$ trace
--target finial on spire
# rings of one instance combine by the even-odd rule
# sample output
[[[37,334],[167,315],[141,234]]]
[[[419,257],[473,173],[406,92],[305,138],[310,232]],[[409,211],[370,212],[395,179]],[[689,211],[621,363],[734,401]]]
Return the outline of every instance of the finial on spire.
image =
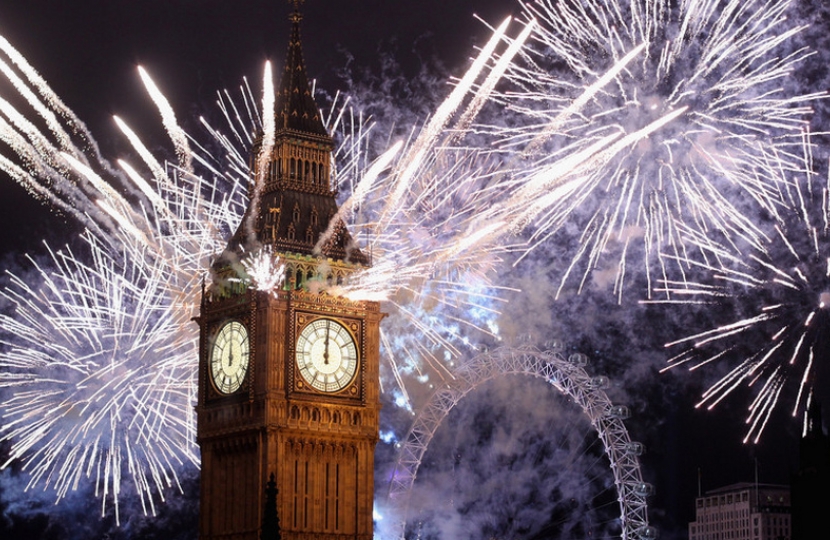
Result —
[[[263,540],[281,540],[280,523],[277,506],[277,499],[278,491],[275,479],[275,475],[272,471],[270,475],[270,480],[267,482],[265,491],[266,497],[261,531],[259,537]]]
[[[289,0],[287,1],[295,7],[292,13],[289,18],[292,22],[297,23],[302,20],[302,16],[300,12],[300,5],[304,3],[305,0]]]

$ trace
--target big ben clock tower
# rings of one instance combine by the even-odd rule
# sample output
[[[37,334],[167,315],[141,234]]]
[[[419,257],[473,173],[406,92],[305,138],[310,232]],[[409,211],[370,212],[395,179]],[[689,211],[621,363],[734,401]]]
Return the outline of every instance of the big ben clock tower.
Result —
[[[327,293],[324,285],[340,283],[369,262],[338,217],[331,168],[333,142],[323,124],[309,86],[301,49],[299,0],[294,0],[289,47],[276,101],[276,131],[266,159],[257,159],[264,144],[254,144],[252,163],[257,184],[241,225],[212,266],[212,281],[204,292],[198,324],[200,328],[199,395],[197,410],[197,435],[202,457],[199,533],[201,540],[259,540],[275,532],[273,513],[277,511],[279,536],[285,540],[372,540],[372,521],[374,454],[379,428],[379,326],[382,315],[378,302],[354,302]],[[260,251],[277,254],[285,267],[285,279],[279,290],[257,291],[245,271],[244,258]]]

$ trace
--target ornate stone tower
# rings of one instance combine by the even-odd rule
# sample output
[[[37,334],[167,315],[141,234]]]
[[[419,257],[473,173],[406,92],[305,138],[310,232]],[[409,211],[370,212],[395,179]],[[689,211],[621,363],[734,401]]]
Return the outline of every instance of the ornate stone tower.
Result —
[[[272,474],[277,486],[276,506],[281,539],[373,539],[372,521],[374,454],[379,428],[379,326],[382,314],[376,302],[355,302],[326,293],[327,286],[347,281],[351,273],[370,264],[337,215],[336,194],[331,169],[333,142],[324,126],[310,90],[301,49],[299,0],[294,0],[289,46],[276,103],[276,133],[268,155],[257,159],[265,145],[260,139],[253,149],[251,158],[257,185],[250,193],[252,201],[238,230],[214,263],[212,281],[203,294],[200,317],[199,399],[197,410],[197,433],[202,459],[199,535],[201,539],[258,539],[274,529]],[[245,258],[262,252],[278,255],[285,268],[285,280],[279,290],[257,291],[245,269]]]

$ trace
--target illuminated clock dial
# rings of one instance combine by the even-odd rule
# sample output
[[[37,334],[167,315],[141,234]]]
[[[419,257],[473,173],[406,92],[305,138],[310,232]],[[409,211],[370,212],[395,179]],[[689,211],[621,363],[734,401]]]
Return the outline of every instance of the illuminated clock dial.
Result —
[[[323,392],[337,392],[345,388],[353,379],[357,369],[358,360],[356,343],[350,331],[336,320],[321,318],[310,323],[302,331],[297,341],[296,350],[297,367],[303,379],[312,387]]]
[[[240,388],[245,378],[249,364],[249,342],[247,328],[238,321],[225,322],[216,335],[211,348],[210,367],[212,378],[216,389],[223,394],[231,394]]]

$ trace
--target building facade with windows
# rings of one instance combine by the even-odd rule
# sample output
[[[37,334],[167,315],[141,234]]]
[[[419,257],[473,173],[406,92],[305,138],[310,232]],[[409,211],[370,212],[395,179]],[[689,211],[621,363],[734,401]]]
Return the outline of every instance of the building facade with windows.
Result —
[[[696,499],[696,519],[689,524],[689,540],[791,540],[791,511],[790,490],[788,486],[750,483],[738,483],[711,490]]]

